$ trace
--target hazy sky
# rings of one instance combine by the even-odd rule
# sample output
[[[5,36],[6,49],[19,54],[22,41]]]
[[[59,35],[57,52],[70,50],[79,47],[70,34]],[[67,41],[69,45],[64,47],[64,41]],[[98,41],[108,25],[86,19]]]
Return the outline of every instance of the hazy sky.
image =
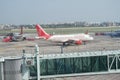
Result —
[[[96,22],[111,21],[115,21],[120,22],[120,0],[0,0],[0,24],[31,24],[42,23],[40,24],[47,23],[57,23],[68,22],[81,21]]]

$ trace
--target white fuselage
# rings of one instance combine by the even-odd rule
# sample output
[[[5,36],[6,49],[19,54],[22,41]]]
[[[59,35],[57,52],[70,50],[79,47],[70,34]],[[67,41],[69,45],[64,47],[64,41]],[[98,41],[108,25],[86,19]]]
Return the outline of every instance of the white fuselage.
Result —
[[[76,41],[80,40],[85,41],[93,40],[93,37],[89,36],[91,35],[85,34],[73,34],[71,35],[54,35],[47,39],[48,40],[58,42],[66,42],[71,40]]]

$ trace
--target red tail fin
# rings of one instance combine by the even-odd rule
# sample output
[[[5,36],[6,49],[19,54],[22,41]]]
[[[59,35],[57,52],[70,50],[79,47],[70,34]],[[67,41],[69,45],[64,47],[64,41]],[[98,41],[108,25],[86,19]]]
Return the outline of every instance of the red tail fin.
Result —
[[[44,31],[44,29],[38,24],[37,23],[36,28],[37,32],[39,37],[47,39],[51,36],[50,35]]]
[[[84,33],[87,34],[88,34],[88,30]]]
[[[23,26],[21,26],[21,29],[20,34],[23,34]]]

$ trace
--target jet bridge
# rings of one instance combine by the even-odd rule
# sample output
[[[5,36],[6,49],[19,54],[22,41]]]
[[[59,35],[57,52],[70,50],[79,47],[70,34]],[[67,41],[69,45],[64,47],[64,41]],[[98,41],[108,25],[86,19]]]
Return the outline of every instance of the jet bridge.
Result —
[[[56,54],[42,55],[38,55],[39,57],[39,63],[36,64],[39,64],[39,67],[35,66],[36,65],[32,66],[29,67],[30,71],[30,76],[34,77],[38,76],[37,70],[39,69],[39,78],[48,78],[63,77],[70,76],[87,75],[103,74],[116,73],[120,73],[120,50],[113,50],[111,51],[102,51],[88,52],[72,53]]]

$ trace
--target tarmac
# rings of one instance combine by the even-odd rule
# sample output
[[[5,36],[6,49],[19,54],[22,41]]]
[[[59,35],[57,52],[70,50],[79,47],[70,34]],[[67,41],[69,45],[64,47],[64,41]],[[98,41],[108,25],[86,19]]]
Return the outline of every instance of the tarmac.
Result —
[[[40,49],[40,54],[51,54],[66,53],[82,52],[91,51],[96,51],[111,50],[116,50],[120,49],[120,38],[112,38],[108,36],[96,36],[92,34],[92,35],[94,38],[94,40],[86,42],[86,44],[80,45],[70,44],[72,45],[62,47],[62,43],[56,43],[42,39],[33,40],[29,41],[25,40],[27,41],[11,42],[4,42],[0,41],[0,56],[20,56],[22,55],[22,51],[24,50],[27,52],[25,53],[34,54],[35,47],[36,43],[39,47]],[[37,36],[37,34],[29,34],[29,37]]]

